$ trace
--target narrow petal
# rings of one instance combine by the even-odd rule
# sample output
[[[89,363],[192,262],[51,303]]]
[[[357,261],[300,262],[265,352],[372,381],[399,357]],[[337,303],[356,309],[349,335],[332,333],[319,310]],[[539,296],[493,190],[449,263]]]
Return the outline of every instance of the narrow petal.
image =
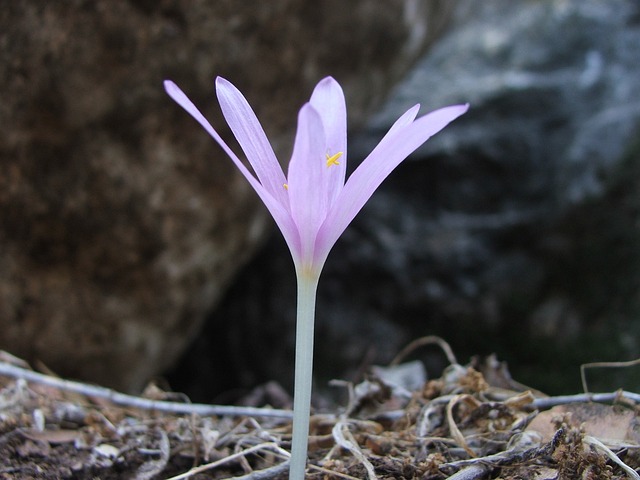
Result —
[[[421,105],[417,104],[405,112],[402,116],[397,119],[392,126],[379,143],[380,145],[388,139],[393,137],[393,135],[401,129],[412,123],[415,119]]]
[[[322,122],[319,114],[308,102],[300,111],[298,117],[298,124],[292,157],[289,165],[287,181],[292,216],[298,228],[304,253],[309,255],[312,250],[318,228],[326,216],[328,209],[326,190],[327,177],[325,173],[327,169],[324,151],[326,143]]]
[[[272,196],[287,206],[287,197],[284,185],[286,181],[281,167],[258,119],[245,98],[235,86],[219,76],[216,80],[216,91],[223,114],[228,124],[263,186]]]
[[[315,249],[317,257],[316,261],[324,262],[329,251],[336,241],[381,183],[393,170],[400,163],[433,135],[440,131],[449,123],[467,111],[469,105],[460,105],[442,108],[426,115],[405,126],[398,128],[396,132],[384,139],[358,167],[348,179],[341,193],[322,226],[318,234]]]
[[[326,138],[326,155],[331,156],[342,153],[341,157],[334,163],[326,168],[325,172],[329,177],[327,185],[327,192],[329,204],[333,203],[344,185],[347,161],[347,125],[346,104],[344,94],[338,82],[331,77],[326,77],[318,83],[309,101],[316,111],[320,114]]]
[[[164,83],[165,90],[170,97],[175,101],[195,119],[214,139],[223,149],[227,154],[239,167],[242,166],[241,171],[249,173],[242,163],[214,129],[198,109],[177,85],[173,82],[169,80],[165,80]],[[248,174],[252,181],[256,181],[252,174]]]
[[[214,139],[231,159],[256,192],[271,214],[282,233],[294,257],[301,255],[301,250],[300,241],[296,226],[289,212],[285,206],[271,195],[251,173],[219,135],[197,108],[178,86],[173,81],[165,80],[164,85],[165,89],[169,96],[188,112]]]

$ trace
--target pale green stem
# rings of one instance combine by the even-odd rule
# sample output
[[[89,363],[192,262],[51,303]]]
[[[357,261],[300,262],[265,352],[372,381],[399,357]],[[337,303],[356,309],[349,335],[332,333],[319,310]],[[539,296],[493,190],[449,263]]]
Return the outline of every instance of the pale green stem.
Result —
[[[311,398],[312,388],[314,325],[316,293],[319,278],[319,274],[311,273],[302,269],[297,274],[298,289],[296,334],[294,392],[293,434],[292,439],[292,451],[289,480],[304,480],[307,458]]]

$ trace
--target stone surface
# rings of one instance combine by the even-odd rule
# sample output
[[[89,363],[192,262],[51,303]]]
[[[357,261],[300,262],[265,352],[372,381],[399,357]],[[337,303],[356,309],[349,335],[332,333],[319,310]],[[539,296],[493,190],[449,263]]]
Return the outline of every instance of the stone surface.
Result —
[[[640,83],[640,6],[633,0],[558,0],[542,2],[491,0],[460,2],[454,27],[429,51],[363,133],[351,140],[350,161],[363,157],[400,113],[420,101],[424,112],[450,103],[471,102],[471,111],[433,139],[386,181],[332,252],[320,283],[317,329],[317,373],[320,387],[331,377],[350,378],[370,361],[387,362],[405,343],[419,336],[437,333],[448,339],[460,356],[495,352],[512,362],[511,371],[518,380],[531,380],[539,389],[576,392],[579,388],[578,365],[587,361],[630,359],[639,356],[640,278],[640,162],[639,145],[640,105],[637,94]],[[234,358],[233,381],[201,362],[199,366],[229,388],[277,378],[290,386],[295,296],[293,275],[282,239],[274,239],[267,250],[252,264],[211,321],[209,342],[215,344],[209,365],[214,365],[222,358]],[[604,388],[625,386],[612,382]],[[229,327],[228,318],[239,321]]]
[[[377,104],[400,75],[437,35],[450,10],[447,2],[355,0],[346,11],[340,1],[277,0],[264,2],[162,0],[68,1],[43,1],[7,1],[0,10],[0,86],[4,95],[0,107],[0,312],[0,347],[31,361],[39,360],[61,375],[77,377],[133,391],[172,362],[198,330],[206,313],[216,304],[234,274],[260,244],[270,225],[254,194],[207,135],[163,93],[162,80],[169,77],[182,86],[225,135],[212,88],[215,75],[228,77],[248,96],[284,159],[288,153],[297,111],[319,78],[330,73],[345,85],[354,123],[361,121],[365,112]]]

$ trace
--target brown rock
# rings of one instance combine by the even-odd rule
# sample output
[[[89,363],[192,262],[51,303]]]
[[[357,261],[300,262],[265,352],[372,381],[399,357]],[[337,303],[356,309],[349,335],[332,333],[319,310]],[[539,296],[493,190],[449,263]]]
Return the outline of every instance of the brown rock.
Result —
[[[215,305],[232,277],[264,237],[270,223],[252,191],[201,129],[163,93],[162,80],[170,77],[184,88],[225,134],[213,93],[213,77],[221,74],[234,82],[252,103],[280,153],[286,157],[297,110],[321,76],[334,75],[346,88],[352,121],[358,122],[434,37],[448,14],[448,2],[354,0],[350,2],[290,0],[259,2],[165,0],[25,2],[8,0],[0,12],[0,85],[2,89],[0,147],[0,347],[30,360],[39,360],[59,373],[134,391],[173,360],[198,330],[206,312]]]

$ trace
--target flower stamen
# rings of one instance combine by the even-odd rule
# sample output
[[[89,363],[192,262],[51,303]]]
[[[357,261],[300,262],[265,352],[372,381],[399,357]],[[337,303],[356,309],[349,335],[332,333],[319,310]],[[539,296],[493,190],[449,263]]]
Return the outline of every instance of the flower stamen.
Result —
[[[340,165],[340,161],[339,163],[338,160],[343,154],[343,152],[339,152],[331,156],[327,153],[326,156],[326,163],[327,167],[330,167],[334,165]]]

